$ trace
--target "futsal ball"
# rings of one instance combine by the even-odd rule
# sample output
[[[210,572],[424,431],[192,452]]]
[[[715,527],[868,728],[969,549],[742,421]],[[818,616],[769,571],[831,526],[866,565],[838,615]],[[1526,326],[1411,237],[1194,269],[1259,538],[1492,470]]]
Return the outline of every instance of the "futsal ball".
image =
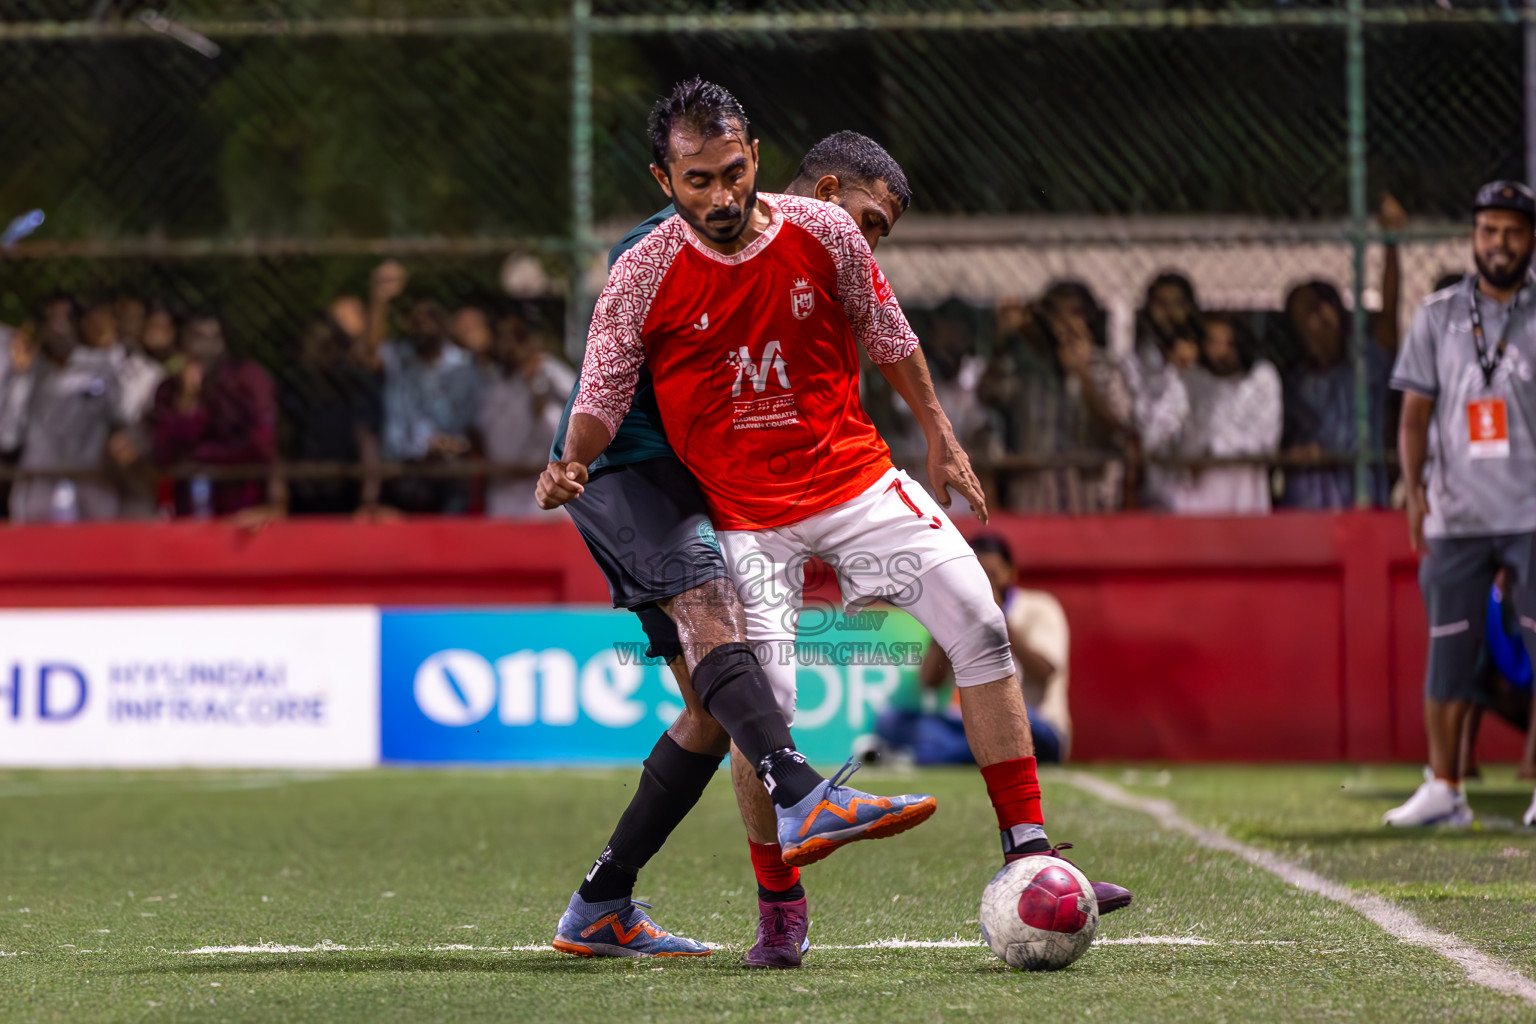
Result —
[[[1058,857],[1029,856],[1008,864],[991,879],[982,895],[979,917],[983,937],[993,952],[1013,968],[1034,971],[1057,970],[1072,964],[1087,950],[1096,933],[1099,915],[1091,883],[1079,869]]]

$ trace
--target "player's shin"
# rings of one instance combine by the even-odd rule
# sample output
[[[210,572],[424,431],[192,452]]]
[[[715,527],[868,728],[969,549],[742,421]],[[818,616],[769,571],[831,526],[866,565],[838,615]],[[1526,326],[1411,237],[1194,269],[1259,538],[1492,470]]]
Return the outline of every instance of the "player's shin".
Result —
[[[823,781],[823,777],[812,769],[795,750],[790,732],[767,676],[749,645],[737,642],[718,645],[701,658],[692,672],[693,685],[706,711],[721,723],[750,763],[756,767],[776,806],[793,807]]]
[[[627,897],[633,893],[637,873],[661,847],[671,833],[696,804],[724,758],[720,755],[687,751],[668,734],[663,734],[645,761],[639,785],[610,840],[578,891],[582,899],[592,903]]]
[[[1005,858],[1047,852],[1051,846],[1044,829],[1039,786],[1027,714],[1021,690],[1013,676],[985,684],[960,688],[960,698],[966,730],[997,816]]]

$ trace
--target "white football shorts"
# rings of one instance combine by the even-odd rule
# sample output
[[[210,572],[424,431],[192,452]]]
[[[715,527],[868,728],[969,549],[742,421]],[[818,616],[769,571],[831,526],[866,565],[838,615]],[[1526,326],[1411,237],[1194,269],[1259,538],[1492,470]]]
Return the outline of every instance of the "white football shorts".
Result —
[[[806,562],[817,557],[836,572],[846,612],[852,613],[878,599],[909,612],[948,654],[959,686],[979,685],[1016,675],[1003,612],[995,602],[990,582],[970,547],[935,500],[905,472],[892,468],[858,497],[794,524],[756,531],[720,531],[717,537],[746,612],[748,639],[762,661],[786,717],[793,716],[796,669],[794,648],[797,632],[815,634],[828,623],[830,608],[803,607]]]

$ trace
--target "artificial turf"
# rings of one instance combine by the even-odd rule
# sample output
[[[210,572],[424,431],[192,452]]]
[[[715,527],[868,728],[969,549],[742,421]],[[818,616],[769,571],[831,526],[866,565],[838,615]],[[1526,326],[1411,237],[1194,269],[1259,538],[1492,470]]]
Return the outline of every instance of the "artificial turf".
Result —
[[[566,1021],[1079,1020],[1528,1020],[1536,1010],[1468,982],[1460,969],[1429,951],[1401,943],[1342,906],[1291,889],[1270,875],[1052,779],[1045,780],[1049,830],[1089,873],[1136,889],[1137,904],[1102,921],[1100,940],[1152,937],[1157,944],[1098,944],[1072,968],[1049,976],[1013,973],[983,947],[847,949],[881,940],[976,940],[977,898],[999,860],[994,820],[975,770],[861,773],[864,789],[935,792],[941,809],[928,825],[889,841],[859,844],[805,871],[818,947],[800,972],[752,973],[737,966],[755,924],[754,889],[739,821],[723,775],[642,877],[638,893],[664,927],[725,946],[700,961],[590,961],[519,947],[547,944],[559,913],[630,795],[634,772],[381,771],[320,776],[256,773],[0,773],[0,1021]],[[1383,834],[1375,822],[1415,781],[1402,769],[1096,769],[1134,793],[1173,800],[1186,816],[1287,854],[1320,873],[1392,897],[1421,918],[1535,975],[1528,922],[1536,899],[1536,833],[1509,826],[1463,833]],[[1523,804],[1530,794],[1495,774],[1483,805]],[[305,948],[288,952],[189,952],[206,948],[262,944]]]

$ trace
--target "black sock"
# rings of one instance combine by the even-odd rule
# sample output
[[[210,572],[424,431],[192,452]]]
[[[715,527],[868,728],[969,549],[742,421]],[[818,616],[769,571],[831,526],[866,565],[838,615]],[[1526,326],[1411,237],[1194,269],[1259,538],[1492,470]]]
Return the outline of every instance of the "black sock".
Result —
[[[791,902],[805,898],[805,891],[801,882],[797,882],[788,889],[778,892],[767,888],[760,883],[758,885],[758,893],[760,901],[768,903]]]
[[[692,683],[705,710],[720,723],[754,766],[771,753],[782,748],[793,748],[793,741],[766,674],[749,646],[744,643],[729,643],[712,648],[697,664],[692,672]]]
[[[793,741],[766,674],[749,645],[729,642],[713,649],[699,661],[692,674],[692,682],[706,711],[720,723],[767,784],[775,805],[786,807],[798,802],[823,780],[794,750]]]
[[[823,778],[794,751],[794,742],[765,671],[750,646],[740,643],[724,643],[703,656],[693,671],[693,686],[704,708],[729,732],[748,761],[757,766],[757,775],[768,788],[768,794],[780,808],[790,808],[819,786]]]
[[[664,733],[645,762],[639,784],[608,844],[577,893],[584,901],[599,902],[632,895],[638,871],[650,860],[699,799],[724,757],[690,752],[679,746],[669,735]]]
[[[791,748],[783,748],[762,759],[757,765],[757,775],[763,781],[774,804],[779,807],[792,807],[813,791],[824,779],[810,767],[802,755]]]

